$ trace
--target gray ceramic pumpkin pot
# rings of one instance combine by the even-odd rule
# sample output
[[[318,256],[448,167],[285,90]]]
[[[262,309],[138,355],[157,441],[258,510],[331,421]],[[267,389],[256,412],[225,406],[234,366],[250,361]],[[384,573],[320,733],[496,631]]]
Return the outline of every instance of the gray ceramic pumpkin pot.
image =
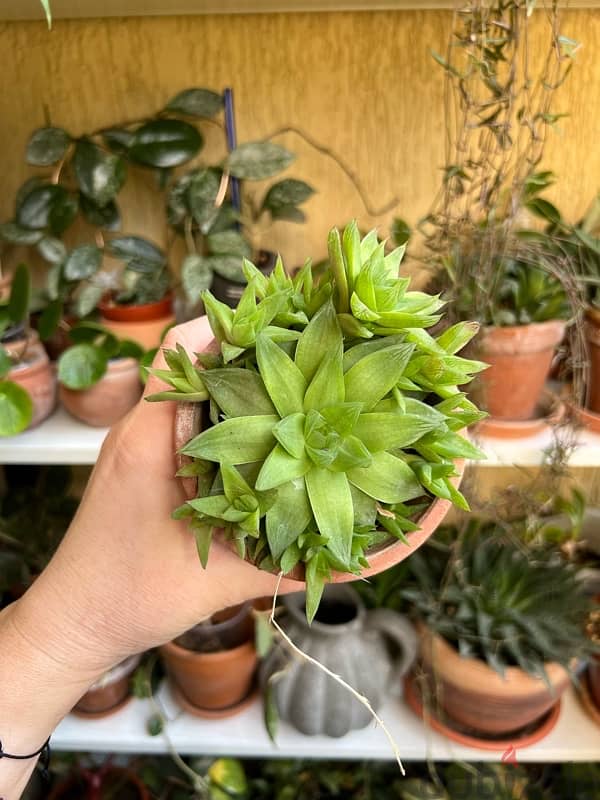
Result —
[[[283,600],[287,612],[281,623],[286,633],[298,647],[339,676],[360,693],[367,697],[376,711],[386,697],[401,690],[401,679],[411,666],[417,653],[417,637],[412,625],[398,613],[387,609],[367,611],[355,591],[349,586],[331,584],[326,586],[319,610],[310,627],[305,618],[305,593],[287,595]],[[292,654],[279,642],[264,661],[261,671],[263,687],[273,675],[272,686],[280,718],[287,721],[304,734],[340,737],[352,730],[366,727],[373,719],[367,709],[343,687],[317,667]],[[397,656],[391,654],[390,641],[396,646]]]

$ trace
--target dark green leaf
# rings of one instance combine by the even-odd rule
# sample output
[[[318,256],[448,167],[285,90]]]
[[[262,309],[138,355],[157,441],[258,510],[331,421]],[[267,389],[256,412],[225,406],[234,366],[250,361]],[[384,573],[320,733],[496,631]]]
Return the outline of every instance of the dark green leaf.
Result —
[[[550,222],[556,224],[561,222],[561,215],[557,208],[550,202],[542,198],[537,197],[525,203],[526,208],[537,216]]]
[[[213,271],[225,279],[231,281],[242,284],[246,284],[242,268],[242,259],[238,256],[220,255],[222,256],[210,256],[206,259],[212,271]]]
[[[127,262],[132,261],[146,262],[157,267],[162,267],[165,263],[165,255],[161,249],[148,240],[137,236],[123,236],[113,238],[106,246],[109,253],[116,258],[121,259]]]
[[[162,168],[176,167],[192,159],[201,150],[203,143],[202,137],[197,129],[188,123],[180,120],[158,119],[144,124],[136,131],[129,151],[131,158],[140,163],[148,166]]]
[[[309,185],[302,181],[294,179],[286,179],[272,185],[269,189],[263,201],[263,208],[273,211],[288,207],[294,207],[308,200],[314,193],[314,189]]]
[[[100,301],[105,291],[103,287],[91,284],[87,284],[80,287],[75,297],[74,310],[77,317],[81,318],[85,317],[93,311]]]
[[[58,380],[69,389],[80,390],[89,388],[99,381],[106,371],[108,359],[102,350],[90,344],[77,344],[66,350],[60,357],[58,363]]]
[[[239,146],[229,154],[226,164],[227,169],[231,175],[240,179],[259,180],[268,178],[287,168],[296,156],[280,146],[270,142],[257,141],[243,144]]]
[[[43,311],[39,319],[38,326],[38,332],[41,339],[45,340],[51,337],[57,329],[63,314],[63,304],[60,299],[56,299],[49,304]]]
[[[306,216],[303,211],[295,206],[281,206],[268,211],[273,219],[273,220],[286,221],[301,224],[306,221]]]
[[[111,128],[103,131],[102,136],[103,140],[107,147],[117,154],[120,155],[127,155],[134,138],[134,134],[127,129],[115,128]]]
[[[77,143],[73,160],[74,173],[82,193],[91,199],[101,208],[107,205],[118,193],[126,180],[126,169],[125,162],[118,156],[106,152],[89,140],[81,139]]]
[[[208,370],[202,373],[202,380],[212,398],[227,417],[267,415],[274,415],[276,412],[267,392],[262,379],[257,373],[249,370],[231,367],[232,368]]]
[[[66,193],[56,197],[51,209],[49,217],[49,224],[50,230],[54,236],[60,237],[65,230],[73,223],[77,215],[79,207],[78,199],[77,195]]]
[[[14,435],[25,430],[31,422],[33,411],[33,404],[31,398],[25,389],[13,382],[4,380],[0,382],[0,436],[5,437]]]
[[[210,261],[204,257],[196,254],[189,254],[184,260],[181,267],[181,279],[185,294],[190,304],[195,305],[201,298],[202,292],[210,288],[213,277]]]
[[[40,240],[37,244],[37,249],[45,260],[53,264],[61,264],[64,260],[67,254],[66,248],[62,241],[53,237],[48,236]]]
[[[251,247],[241,233],[234,230],[208,234],[206,238],[207,245],[210,253],[218,255],[225,254],[233,255],[242,258],[250,258],[252,254]]]
[[[0,237],[4,240],[12,244],[33,245],[40,241],[44,235],[43,231],[39,230],[31,230],[20,226],[13,222],[8,222],[0,225]]]
[[[29,308],[31,293],[31,280],[29,270],[25,264],[19,264],[16,269],[12,280],[8,303],[8,319],[17,325],[26,319]]]
[[[166,105],[165,110],[179,113],[188,116],[207,119],[211,119],[220,111],[223,106],[223,99],[221,95],[209,90],[202,88],[190,88],[179,93],[170,100]]]
[[[39,166],[48,166],[54,164],[62,159],[66,152],[71,140],[69,135],[63,129],[55,127],[45,127],[37,130],[32,134],[27,145],[26,156],[27,162],[32,165]]]
[[[411,228],[402,218],[394,218],[391,228],[391,237],[395,246],[402,246],[407,244],[411,235]]]
[[[102,262],[102,251],[94,245],[80,245],[72,250],[69,254],[64,264],[63,270],[65,278],[71,281],[75,281],[87,279],[93,276],[98,270]]]
[[[270,611],[254,611],[255,623],[255,645],[258,657],[263,660],[270,651],[274,638],[274,629],[269,620],[270,615]]]
[[[218,170],[213,168],[207,168],[194,173],[187,186],[185,196],[189,205],[189,209],[196,222],[200,227],[202,233],[208,233],[219,214],[219,208],[215,205],[221,184],[222,173]]]
[[[23,228],[38,229],[46,228],[50,222],[50,216],[53,206],[61,203],[67,195],[66,189],[60,185],[48,184],[43,184],[32,189],[17,207],[16,214],[16,223]]]
[[[101,207],[92,200],[82,193],[80,199],[81,210],[87,222],[92,225],[106,230],[113,231],[119,230],[121,223],[121,218],[119,209],[114,200],[110,200],[107,204]]]

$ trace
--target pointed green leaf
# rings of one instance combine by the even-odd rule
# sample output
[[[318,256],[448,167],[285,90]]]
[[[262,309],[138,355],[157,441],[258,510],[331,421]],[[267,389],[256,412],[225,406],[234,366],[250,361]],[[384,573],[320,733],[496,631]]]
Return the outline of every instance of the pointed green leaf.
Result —
[[[257,339],[256,346],[256,354],[260,372],[269,395],[281,417],[303,411],[303,402],[306,389],[306,380],[299,369],[289,356],[276,344],[264,335],[260,335]]]
[[[340,329],[332,302],[328,300],[317,312],[301,334],[296,347],[295,362],[308,382],[312,380],[325,355],[336,349],[342,349],[342,338]]]
[[[343,440],[341,444],[337,449],[337,454],[330,466],[330,470],[346,472],[351,469],[359,467],[367,467],[371,464],[372,460],[370,452],[359,438],[355,436],[348,436]]]
[[[306,489],[304,479],[293,479],[278,488],[276,501],[266,514],[266,532],[270,550],[274,560],[278,561],[284,552],[294,544],[300,534],[304,532],[313,517]]]
[[[297,459],[301,458],[304,453],[304,448],[305,444],[304,437],[305,414],[298,413],[287,416],[273,428],[274,435],[279,442],[290,455]]]
[[[225,463],[221,463],[220,471],[223,482],[224,492],[228,500],[232,503],[237,499],[249,495],[253,497],[254,494],[252,489],[240,474],[238,470],[230,464]]]
[[[213,517],[218,519],[222,518],[224,514],[230,506],[230,500],[224,495],[213,495],[201,498],[198,498],[188,501],[188,505],[201,514],[209,517]]]
[[[202,373],[202,381],[212,398],[227,417],[235,417],[265,415],[272,415],[276,413],[260,375],[250,370],[232,367],[228,368],[207,370]]]
[[[322,551],[318,552],[309,559],[306,565],[306,616],[309,624],[312,622],[317,612],[323,592],[325,583],[329,576],[329,571],[326,565]]]
[[[303,452],[299,459],[289,454],[281,445],[277,444],[265,459],[256,482],[256,490],[263,491],[277,487],[289,481],[304,475],[312,466],[311,462]]]
[[[349,291],[352,295],[354,284],[361,268],[361,255],[360,234],[356,220],[352,220],[345,228],[343,233],[342,244],[347,270]]]
[[[347,477],[344,472],[334,472],[314,466],[305,476],[306,486],[311,506],[319,531],[328,541],[327,547],[341,563],[348,565],[350,561],[353,526],[353,514],[352,499]]]
[[[213,528],[210,526],[202,524],[195,520],[193,520],[189,523],[195,538],[197,550],[203,568],[207,567],[208,558],[212,539]]]
[[[277,416],[262,415],[258,416],[238,417],[224,421],[204,431],[194,438],[180,451],[184,454],[219,462],[225,462],[236,465],[264,460],[276,443],[272,432],[274,424],[279,421]]]
[[[436,340],[437,344],[443,348],[449,354],[453,354],[459,351],[472,339],[476,336],[480,328],[479,322],[470,322],[464,321],[456,324],[444,331]]]
[[[345,375],[346,401],[351,402],[362,402],[366,411],[371,410],[396,384],[403,372],[414,350],[414,346],[410,344],[402,344],[386,348],[366,356],[356,363]]]
[[[403,502],[423,495],[424,491],[410,466],[400,459],[387,452],[373,453],[371,466],[364,468],[359,468],[348,471],[348,478],[352,484],[371,497],[386,503],[392,503]]]
[[[306,392],[304,399],[304,408],[305,412],[315,409],[319,409],[325,406],[331,406],[344,402],[345,388],[341,352],[334,349],[324,357]]]
[[[341,403],[333,406],[321,408],[319,413],[329,424],[338,433],[342,436],[346,436],[353,432],[354,428],[362,410],[362,403]]]
[[[211,328],[216,339],[220,342],[231,339],[233,319],[233,311],[230,307],[218,300],[208,291],[202,293],[202,299]]]
[[[430,419],[424,419],[417,415],[386,413],[367,413],[360,416],[354,430],[355,435],[359,437],[372,453],[381,451],[407,447],[437,427],[439,427],[439,423],[434,422]]]

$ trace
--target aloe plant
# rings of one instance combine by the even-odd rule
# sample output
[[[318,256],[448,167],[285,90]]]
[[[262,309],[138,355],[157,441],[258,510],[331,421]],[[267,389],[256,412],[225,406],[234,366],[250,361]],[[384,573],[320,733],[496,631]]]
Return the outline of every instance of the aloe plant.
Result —
[[[199,366],[194,366],[183,348],[165,353],[169,369],[153,371],[173,388],[149,398],[205,402],[211,425],[185,445],[182,452],[193,460],[182,473],[199,475],[199,494],[174,512],[176,517],[190,520],[205,565],[214,530],[221,529],[234,541],[240,554],[263,568],[288,573],[299,563],[305,564],[308,619],[312,619],[332,569],[358,575],[368,564],[368,548],[393,537],[406,542],[406,534],[418,529],[417,514],[437,496],[467,510],[467,501],[454,485],[457,458],[482,458],[482,453],[458,432],[483,416],[458,388],[486,365],[455,355],[477,333],[477,325],[462,322],[434,337],[425,330],[440,321],[440,298],[409,290],[409,280],[397,278],[404,247],[386,255],[374,231],[361,240],[355,223],[348,225],[342,238],[336,228],[329,235],[330,270],[318,286],[313,285],[309,263],[295,278],[287,277],[280,262],[267,280],[248,262],[243,263],[248,284],[235,311],[206,293],[203,298],[219,354],[198,354]]]

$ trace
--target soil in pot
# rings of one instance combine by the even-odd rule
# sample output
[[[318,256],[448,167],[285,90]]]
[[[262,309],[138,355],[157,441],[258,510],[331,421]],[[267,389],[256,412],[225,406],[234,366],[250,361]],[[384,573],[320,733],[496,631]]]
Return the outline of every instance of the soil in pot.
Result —
[[[33,403],[33,414],[29,429],[37,426],[51,414],[56,405],[56,379],[54,370],[43,347],[39,341],[37,333],[32,332],[27,339],[19,339],[8,342],[3,342],[3,346],[11,356],[21,358],[20,362],[13,367],[7,375],[7,379],[17,384],[27,391]]]
[[[197,709],[211,712],[218,711],[236,713],[238,705],[251,693],[257,664],[257,656],[254,644],[254,626],[251,604],[245,604],[215,614],[211,619],[190,630],[174,641],[163,646],[160,651],[170,679],[178,692],[182,694],[189,705]]]
[[[121,339],[130,339],[138,343],[146,350],[158,347],[164,330],[175,323],[173,295],[169,294],[159,301],[141,305],[120,305],[108,299],[99,304],[100,315],[100,323]]]
[[[83,772],[72,776],[54,788],[50,794],[48,800],[150,800],[149,792],[138,777],[131,771],[114,767],[106,769],[101,769],[97,774],[101,776],[101,784],[98,788],[92,785],[91,781],[95,778],[94,774],[87,775]]]
[[[139,663],[140,657],[136,656],[126,660],[109,671],[92,686],[74,707],[73,712],[78,715],[96,718],[106,716],[119,710],[130,697],[130,684],[131,676]]]
[[[219,300],[232,308],[236,307],[247,284],[245,281],[236,281],[214,273],[211,289],[212,294]],[[270,275],[274,268],[276,263],[277,257],[275,253],[271,251],[260,250],[255,266],[266,276]]]
[[[62,385],[58,386],[60,402],[71,415],[91,426],[98,427],[105,427],[113,425],[125,415],[139,400],[142,390],[138,361],[132,358],[110,360],[106,373],[99,382],[88,389],[80,390],[69,389]]]
[[[422,633],[421,661],[429,693],[439,711],[438,717],[444,716],[453,724],[485,736],[500,737],[533,725],[543,718],[556,704],[569,684],[569,675],[559,664],[549,663],[545,667],[552,689],[541,679],[531,677],[518,667],[508,667],[503,678],[480,659],[463,657],[444,639],[424,629]]]
[[[509,327],[488,327],[483,329],[478,345],[478,357],[491,366],[477,378],[483,405],[492,417],[511,420],[527,420],[533,417],[549,373],[556,348],[564,336],[565,323],[559,320],[552,320],[547,322]]]

